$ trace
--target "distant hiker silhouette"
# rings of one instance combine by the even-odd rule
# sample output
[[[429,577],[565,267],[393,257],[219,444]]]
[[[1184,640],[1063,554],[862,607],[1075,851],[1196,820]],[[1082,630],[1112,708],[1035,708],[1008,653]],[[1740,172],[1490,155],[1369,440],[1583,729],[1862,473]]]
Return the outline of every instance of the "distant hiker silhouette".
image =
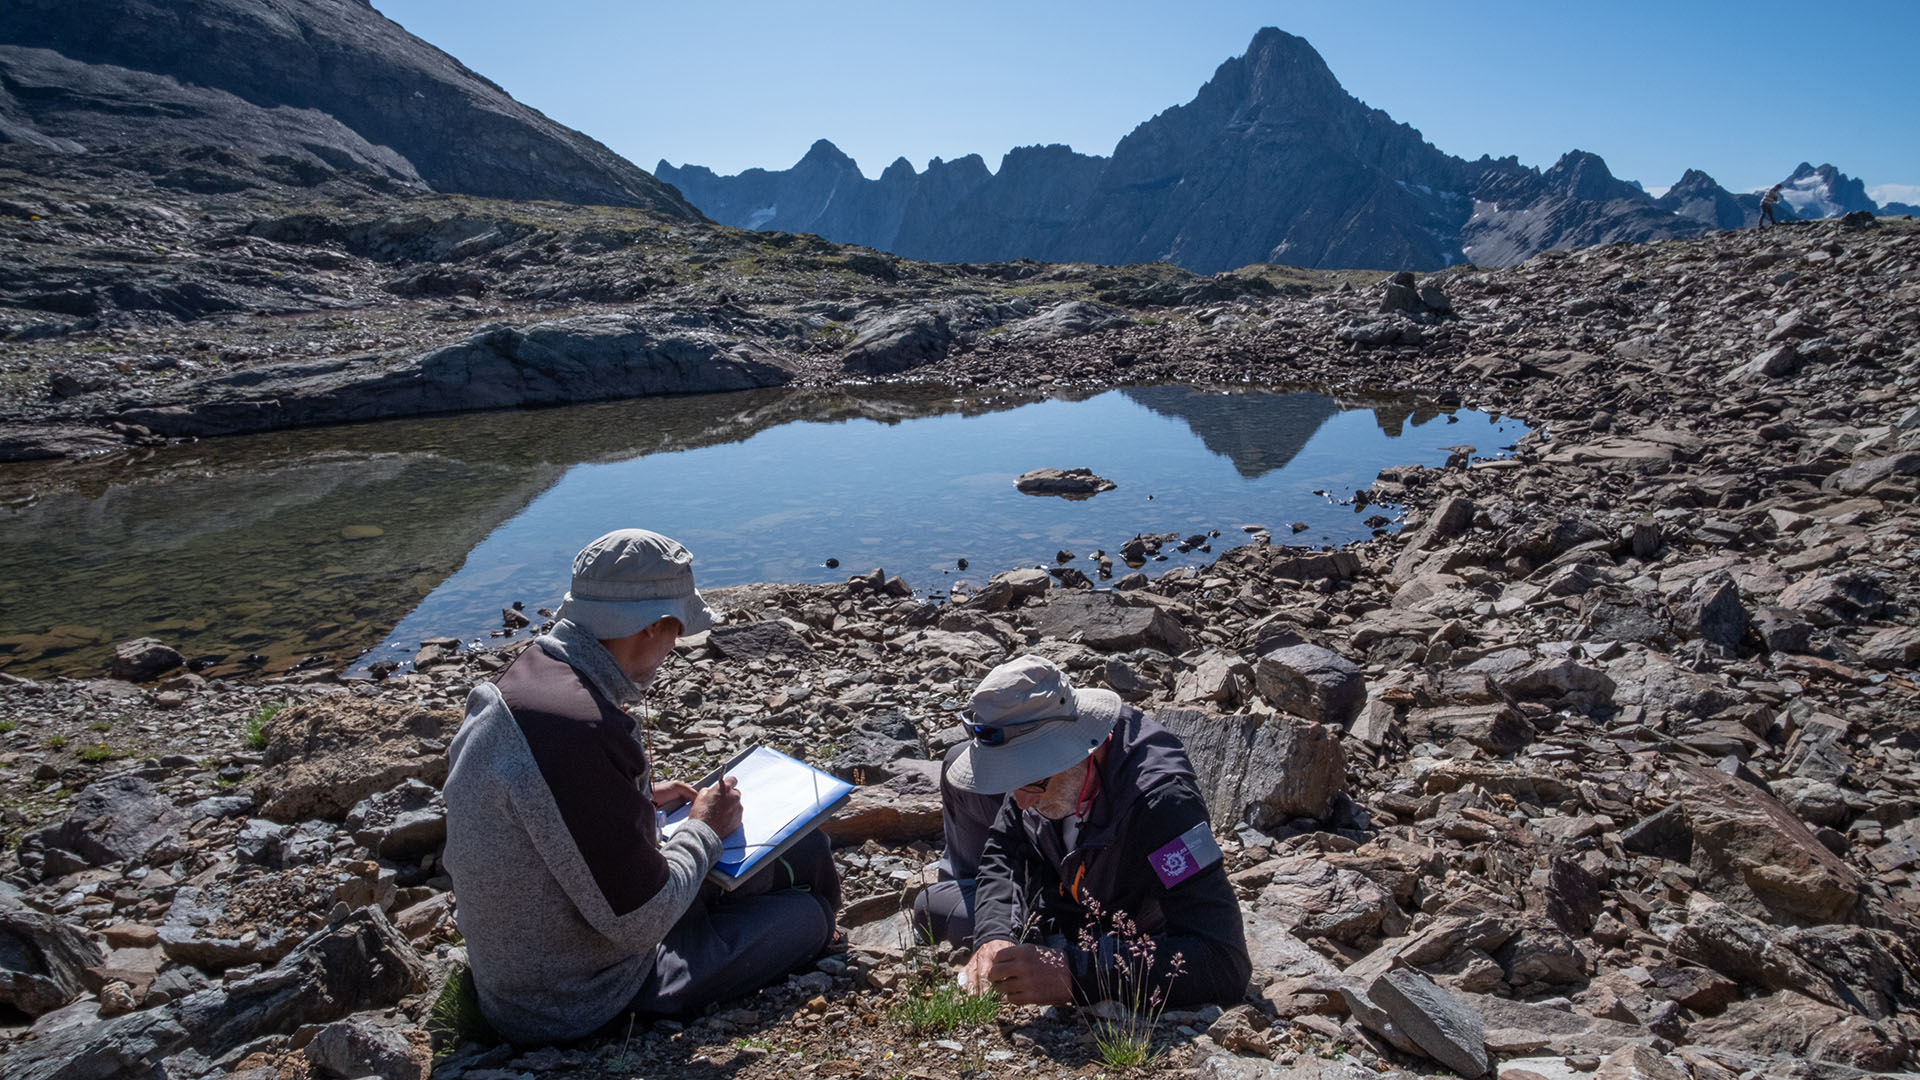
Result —
[[[1778,225],[1774,215],[1774,207],[1779,200],[1783,184],[1776,184],[1763,195],[1760,206],[1760,217],[1756,225],[1757,228],[1763,228],[1770,224]]]

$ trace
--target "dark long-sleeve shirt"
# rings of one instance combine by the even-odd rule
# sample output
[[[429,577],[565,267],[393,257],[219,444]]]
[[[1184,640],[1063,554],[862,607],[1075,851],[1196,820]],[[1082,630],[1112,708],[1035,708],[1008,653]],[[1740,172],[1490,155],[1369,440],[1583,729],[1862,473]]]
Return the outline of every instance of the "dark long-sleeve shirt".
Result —
[[[1034,941],[1061,934],[1076,1000],[1086,1004],[1103,999],[1145,1003],[1156,990],[1176,1007],[1209,1002],[1238,1003],[1244,995],[1251,969],[1239,907],[1210,831],[1207,812],[1179,739],[1144,714],[1128,708],[1117,723],[1101,773],[1102,787],[1083,823],[1051,821],[1006,802],[994,824],[979,864],[975,945],[997,940]],[[1128,918],[1135,932],[1115,931],[1115,916]],[[1173,975],[1174,956],[1181,957],[1182,974]]]

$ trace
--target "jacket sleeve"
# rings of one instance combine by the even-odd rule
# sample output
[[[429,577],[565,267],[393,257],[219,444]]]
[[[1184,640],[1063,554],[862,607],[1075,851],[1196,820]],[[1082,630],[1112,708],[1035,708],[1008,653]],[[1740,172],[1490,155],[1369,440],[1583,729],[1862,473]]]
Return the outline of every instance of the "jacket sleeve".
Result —
[[[1204,803],[1191,785],[1178,780],[1153,789],[1135,803],[1122,836],[1107,856],[1121,858],[1124,874],[1145,876],[1148,894],[1157,898],[1165,923],[1163,933],[1128,940],[1109,926],[1097,937],[1090,933],[1067,945],[1076,1001],[1086,1004],[1109,998],[1147,1006],[1155,992],[1163,995],[1165,1006],[1182,1007],[1206,1003],[1238,1004],[1244,997],[1251,971],[1240,909],[1221,858],[1167,889],[1148,858],[1208,819]]]
[[[1007,798],[994,821],[979,860],[974,917],[974,947],[996,940],[1016,942],[1021,940],[1027,902],[1028,876],[1036,858],[1021,819],[1021,812],[1013,800]]]

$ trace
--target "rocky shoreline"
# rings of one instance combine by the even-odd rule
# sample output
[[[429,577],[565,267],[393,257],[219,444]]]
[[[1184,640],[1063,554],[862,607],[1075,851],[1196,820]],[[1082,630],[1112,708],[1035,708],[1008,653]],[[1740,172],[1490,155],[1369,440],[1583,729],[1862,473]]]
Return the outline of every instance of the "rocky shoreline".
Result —
[[[995,661],[1025,650],[1156,711],[1189,740],[1257,949],[1248,1003],[1169,1018],[1157,1069],[1206,1078],[1472,1073],[1492,1062],[1507,1076],[1843,1077],[1920,1067],[1920,234],[1909,222],[1822,224],[1549,254],[1502,271],[1457,270],[1430,280],[1325,281],[1290,292],[1267,275],[1150,279],[1155,268],[927,268],[831,245],[809,255],[874,284],[835,310],[801,312],[800,275],[738,263],[654,287],[624,321],[680,318],[721,351],[764,346],[789,386],[893,377],[981,386],[1073,388],[1135,381],[1370,384],[1511,412],[1537,427],[1513,459],[1385,470],[1364,497],[1411,508],[1399,534],[1326,553],[1269,543],[1095,592],[1037,570],[1009,571],[943,605],[913,598],[883,571],[838,584],[725,590],[726,622],[669,662],[652,703],[660,757],[676,771],[697,772],[739,742],[766,741],[863,782],[834,828],[850,900],[848,949],[816,970],[689,1024],[660,1024],[580,1047],[526,1051],[445,1040],[435,1075],[1089,1076],[1102,1071],[1073,1015],[1004,1008],[998,1021],[945,1035],[907,1034],[887,1011],[926,958],[902,946],[901,905],[924,878],[939,836],[936,763],[969,688]],[[466,686],[500,668],[507,651],[451,652],[378,682],[341,683],[325,671],[274,682],[17,680],[0,673],[0,1067],[10,1077],[423,1075],[435,1066],[430,1003],[458,951],[435,789]],[[51,401],[23,390],[8,401],[19,445],[123,446],[170,435],[165,424],[106,429],[142,407],[185,423],[226,424],[286,371],[249,359],[222,373],[219,395],[195,372],[96,363],[77,345],[109,341],[169,357],[159,344],[263,327],[268,320],[148,321],[115,308],[76,318],[7,360],[13,371],[76,391]],[[431,313],[473,310],[472,298],[376,298],[348,317],[415,345]],[[309,277],[345,296],[382,265],[343,246],[282,237],[273,256],[344,261]],[[583,255],[557,269],[491,268],[482,294],[534,288],[544,274],[579,284],[614,266]],[[312,316],[289,316],[280,349],[323,349]],[[685,239],[741,254],[776,241],[719,231]],[[589,303],[569,312],[566,334],[612,317]],[[124,319],[116,336],[71,327],[80,318]]]

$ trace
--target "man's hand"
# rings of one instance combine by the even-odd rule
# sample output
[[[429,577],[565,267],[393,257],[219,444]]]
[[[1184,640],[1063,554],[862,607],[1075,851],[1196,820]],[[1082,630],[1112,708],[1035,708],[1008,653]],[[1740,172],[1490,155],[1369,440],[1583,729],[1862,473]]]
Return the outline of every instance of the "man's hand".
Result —
[[[967,986],[976,991],[984,989],[989,982],[1008,1001],[1016,1004],[1057,1005],[1072,1004],[1072,986],[1064,954],[1057,950],[1034,945],[1019,945],[1001,941],[990,942],[978,949],[963,970]]]
[[[736,780],[727,776],[718,783],[699,790],[695,795],[689,813],[691,819],[705,823],[722,839],[740,827],[742,817],[742,808]]]
[[[982,992],[989,988],[988,978],[994,958],[999,952],[1014,947],[1012,942],[1003,940],[988,941],[978,947],[960,970],[958,977],[962,989],[974,993]]]
[[[652,794],[652,800],[658,810],[670,810],[695,799],[698,791],[689,784],[682,781],[665,781],[655,785]]]

